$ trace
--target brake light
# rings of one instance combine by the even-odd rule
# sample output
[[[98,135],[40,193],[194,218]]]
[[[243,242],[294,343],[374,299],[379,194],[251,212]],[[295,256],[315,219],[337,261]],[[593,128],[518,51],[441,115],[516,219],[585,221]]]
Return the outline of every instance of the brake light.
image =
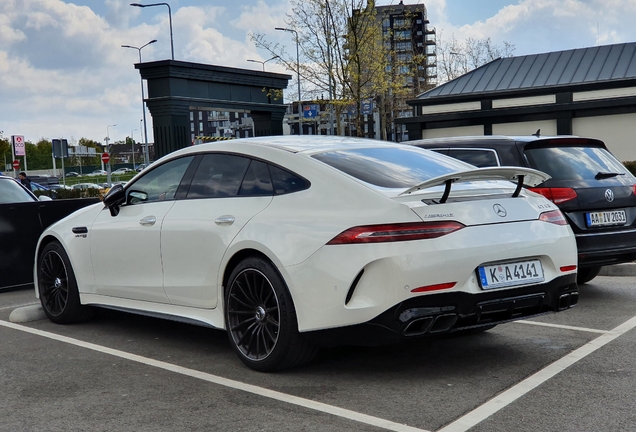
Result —
[[[449,283],[444,283],[426,286],[415,288],[410,291],[414,293],[421,292],[425,292],[441,290],[453,288],[456,284],[456,282],[447,282]]]
[[[405,241],[437,238],[454,232],[464,227],[462,223],[451,221],[443,221],[441,222],[407,223],[373,225],[353,227],[342,232],[326,244],[330,245],[341,244],[373,243]]]
[[[567,225],[568,223],[561,211],[557,209],[552,211],[541,213],[538,219],[545,222],[552,223],[558,225]]]
[[[554,203],[558,204],[572,200],[577,198],[577,194],[573,189],[569,188],[529,188],[529,190],[542,195]]]
[[[636,184],[634,184],[633,187],[633,194],[635,194],[636,196]]]

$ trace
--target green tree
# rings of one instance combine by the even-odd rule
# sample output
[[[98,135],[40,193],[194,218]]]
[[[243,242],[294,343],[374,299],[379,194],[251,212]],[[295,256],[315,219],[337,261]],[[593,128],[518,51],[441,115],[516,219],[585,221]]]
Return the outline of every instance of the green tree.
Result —
[[[0,172],[4,172],[6,168],[4,165],[11,164],[12,160],[11,158],[12,156],[10,143],[9,139],[3,136],[3,131],[0,131],[0,154],[2,154],[2,160],[1,158],[3,164],[1,168],[0,167]]]

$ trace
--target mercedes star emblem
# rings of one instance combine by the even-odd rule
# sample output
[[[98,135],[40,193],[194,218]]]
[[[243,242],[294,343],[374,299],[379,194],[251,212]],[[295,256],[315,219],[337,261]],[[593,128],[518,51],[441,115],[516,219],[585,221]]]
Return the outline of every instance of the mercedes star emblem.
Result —
[[[495,204],[493,207],[494,212],[499,216],[501,217],[505,217],[507,216],[507,212],[503,206],[499,204]]]

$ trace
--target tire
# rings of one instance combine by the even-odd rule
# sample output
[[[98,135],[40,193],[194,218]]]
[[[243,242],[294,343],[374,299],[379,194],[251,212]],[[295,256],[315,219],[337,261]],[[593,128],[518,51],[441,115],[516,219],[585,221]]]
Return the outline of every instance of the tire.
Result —
[[[577,275],[577,284],[580,285],[584,284],[590,281],[596,277],[599,273],[602,267],[600,265],[595,267],[590,267],[579,269]]]
[[[40,301],[45,313],[52,322],[60,324],[70,324],[85,321],[93,317],[95,310],[91,307],[80,304],[77,282],[67,254],[59,242],[55,242],[47,244],[39,255],[37,272]]]
[[[243,363],[252,369],[263,372],[268,372],[295,367],[308,362],[315,356],[317,349],[302,338],[298,331],[296,314],[291,297],[285,284],[275,267],[269,261],[256,257],[249,257],[239,263],[231,273],[225,294],[225,321],[231,345]]]

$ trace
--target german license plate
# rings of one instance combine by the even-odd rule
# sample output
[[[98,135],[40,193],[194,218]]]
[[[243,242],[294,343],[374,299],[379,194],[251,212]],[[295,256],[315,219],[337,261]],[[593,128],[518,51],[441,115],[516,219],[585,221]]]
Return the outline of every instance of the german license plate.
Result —
[[[480,284],[483,289],[491,289],[536,283],[544,281],[544,274],[540,260],[529,260],[526,261],[478,267],[478,271],[480,278]]]
[[[626,225],[626,215],[624,210],[616,210],[614,211],[590,212],[585,214],[587,225],[589,227],[607,226],[616,225]]]

